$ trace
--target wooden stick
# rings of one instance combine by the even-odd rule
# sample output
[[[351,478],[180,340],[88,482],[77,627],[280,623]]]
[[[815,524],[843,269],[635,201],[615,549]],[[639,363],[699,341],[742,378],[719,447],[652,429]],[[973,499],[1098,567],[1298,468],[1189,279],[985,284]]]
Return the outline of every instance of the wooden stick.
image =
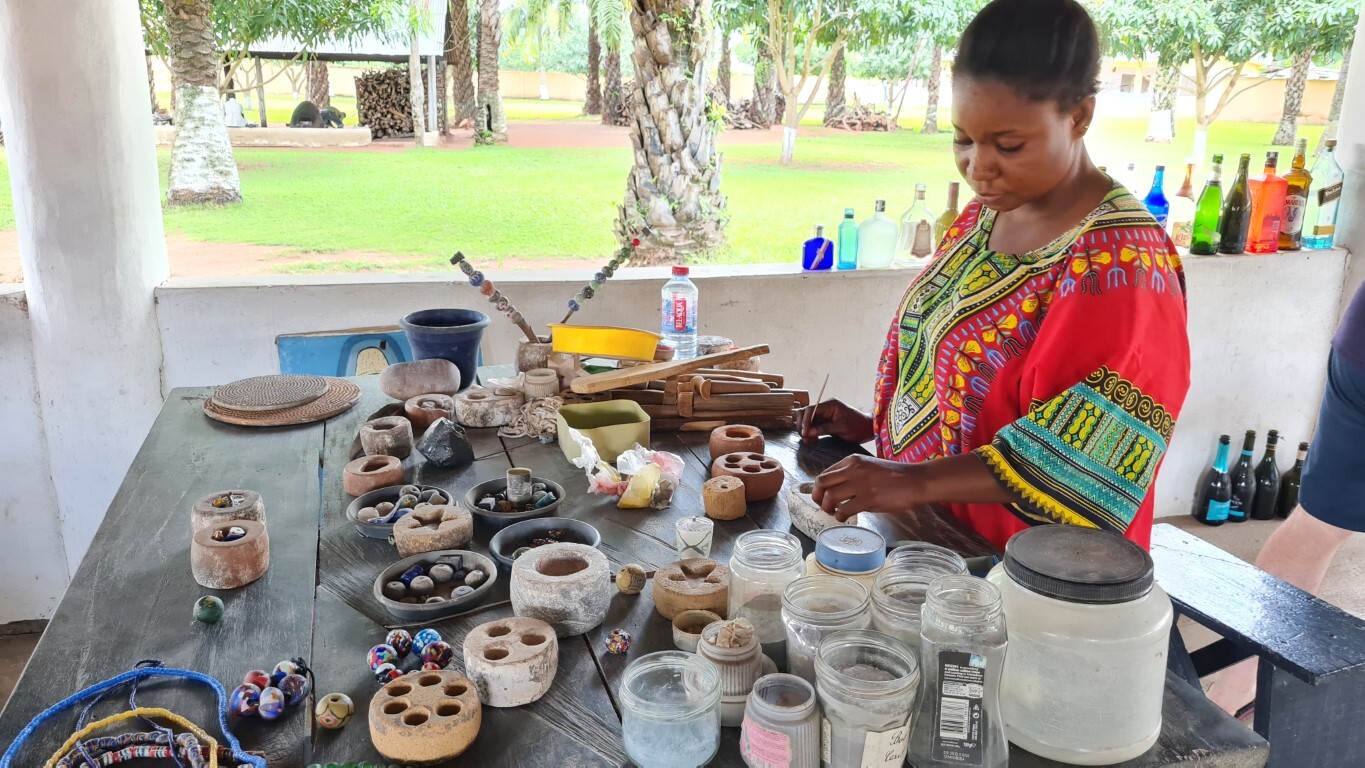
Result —
[[[650,364],[577,378],[570,384],[573,391],[582,394],[588,394],[608,391],[630,385],[697,371],[708,366],[770,353],[769,345],[756,345],[748,347],[686,360]]]
[[[827,374],[817,396],[814,401],[816,405],[822,402],[830,376],[829,372]]]
[[[775,393],[773,394],[729,394],[717,395],[711,398],[697,398],[693,400],[693,409],[698,412],[707,412],[750,409],[782,409],[790,411],[795,407],[796,399],[790,394]]]
[[[694,388],[699,395],[704,398],[710,398],[717,395],[734,394],[767,394],[773,391],[767,383],[754,382],[717,381],[708,379],[694,379]]]
[[[709,376],[726,376],[752,380],[759,380],[773,383],[780,387],[786,383],[783,375],[725,369],[704,368],[691,371],[691,373]]]

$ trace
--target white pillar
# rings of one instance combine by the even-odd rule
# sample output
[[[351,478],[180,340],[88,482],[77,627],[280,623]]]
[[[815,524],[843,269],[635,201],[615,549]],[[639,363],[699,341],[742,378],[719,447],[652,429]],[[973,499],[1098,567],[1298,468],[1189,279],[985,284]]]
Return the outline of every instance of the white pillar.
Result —
[[[35,371],[67,559],[74,572],[161,405],[161,350],[152,289],[168,275],[138,4],[81,0],[0,1],[0,118],[3,122],[34,348]],[[35,499],[28,514],[44,514],[52,506]]]
[[[1346,84],[1338,130],[1336,154],[1345,176],[1341,203],[1337,214],[1335,245],[1347,249],[1351,254],[1342,299],[1342,311],[1354,295],[1357,288],[1365,278],[1365,75],[1358,74],[1357,67],[1365,68],[1365,44],[1357,44],[1352,47],[1351,69]],[[1365,43],[1365,16],[1357,23],[1356,40]]]

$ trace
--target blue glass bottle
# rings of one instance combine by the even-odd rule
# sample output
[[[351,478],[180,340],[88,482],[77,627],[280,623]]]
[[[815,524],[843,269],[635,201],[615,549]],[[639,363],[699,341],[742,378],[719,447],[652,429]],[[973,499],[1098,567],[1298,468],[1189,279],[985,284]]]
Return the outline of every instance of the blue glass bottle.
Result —
[[[824,225],[816,225],[814,237],[804,242],[802,264],[805,271],[828,271],[834,266],[834,243],[828,239],[824,237]]]
[[[852,270],[857,268],[858,232],[858,226],[854,219],[854,208],[845,208],[844,218],[838,229],[838,270]]]
[[[1164,177],[1164,165],[1156,165],[1151,189],[1143,200],[1145,206],[1160,226],[1165,228],[1170,208],[1169,202],[1163,191]]]

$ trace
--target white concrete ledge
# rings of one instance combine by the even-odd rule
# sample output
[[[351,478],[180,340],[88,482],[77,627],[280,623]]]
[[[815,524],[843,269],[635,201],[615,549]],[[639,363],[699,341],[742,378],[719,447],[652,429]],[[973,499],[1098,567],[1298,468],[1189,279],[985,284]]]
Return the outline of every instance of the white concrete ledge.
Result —
[[[318,128],[259,127],[255,128],[228,128],[228,134],[233,147],[271,147],[316,148],[356,147],[368,145],[373,141],[368,127],[334,129]],[[154,126],[155,143],[159,146],[171,146],[174,140],[175,128],[171,126]]]

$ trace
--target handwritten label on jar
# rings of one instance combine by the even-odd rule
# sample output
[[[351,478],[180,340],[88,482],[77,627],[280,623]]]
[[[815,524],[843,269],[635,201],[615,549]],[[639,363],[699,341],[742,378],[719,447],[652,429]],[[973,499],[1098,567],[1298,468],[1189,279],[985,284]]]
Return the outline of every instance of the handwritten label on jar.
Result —
[[[788,768],[792,762],[791,738],[786,734],[763,727],[746,715],[743,720],[740,744],[741,753],[747,765],[753,768]]]
[[[936,709],[938,717],[932,745],[933,758],[937,761],[957,765],[981,766],[983,761],[982,718],[986,664],[985,657],[971,653],[943,651],[939,655],[941,685]]]
[[[878,733],[868,733],[865,740],[862,761],[862,768],[899,768],[905,761],[909,743],[909,723],[899,728]]]

